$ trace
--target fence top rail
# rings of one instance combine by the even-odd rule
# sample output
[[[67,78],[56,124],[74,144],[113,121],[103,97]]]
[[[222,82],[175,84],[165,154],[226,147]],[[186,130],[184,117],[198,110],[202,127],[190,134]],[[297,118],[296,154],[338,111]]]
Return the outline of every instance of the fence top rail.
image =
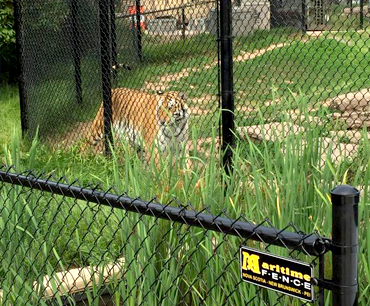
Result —
[[[188,207],[176,207],[160,204],[154,202],[154,199],[150,201],[145,201],[138,198],[134,199],[124,195],[117,195],[107,192],[99,191],[93,188],[78,187],[73,185],[34,176],[32,173],[21,174],[17,173],[13,173],[8,170],[4,171],[0,171],[0,181],[49,193],[86,201],[142,214],[188,225],[200,227],[204,229],[231,235],[250,240],[261,241],[268,245],[273,245],[301,251],[307,254],[317,256],[328,251],[330,247],[331,241],[326,238],[320,237],[317,233],[305,234],[298,231],[292,232],[285,229],[281,230],[272,227],[261,225],[266,222],[257,225],[241,217],[237,221],[220,215],[225,213],[223,212],[219,215],[215,215],[197,211],[186,209]]]
[[[192,3],[179,6],[172,7],[164,9],[156,10],[152,10],[148,11],[140,12],[140,15],[147,15],[165,12],[176,10],[186,9],[186,8],[198,6],[198,5],[213,4],[216,2],[214,1],[202,1],[200,2]],[[132,14],[116,13],[116,18],[125,18],[132,17],[136,16],[136,13]]]

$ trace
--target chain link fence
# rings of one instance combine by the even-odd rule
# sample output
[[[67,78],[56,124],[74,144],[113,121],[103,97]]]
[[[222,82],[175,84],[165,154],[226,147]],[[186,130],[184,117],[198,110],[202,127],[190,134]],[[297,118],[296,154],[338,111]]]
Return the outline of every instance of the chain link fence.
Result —
[[[239,250],[242,245],[310,263],[314,269],[316,278],[311,281],[316,293],[313,302],[318,305],[325,305],[324,288],[331,290],[330,283],[324,284],[324,254],[331,249],[331,241],[315,233],[304,234],[291,222],[285,228],[277,229],[268,219],[257,224],[247,220],[242,216],[233,220],[224,212],[217,215],[210,214],[207,209],[197,212],[189,205],[185,206],[175,200],[165,205],[158,204],[155,199],[148,201],[131,198],[125,194],[119,196],[95,187],[79,187],[76,181],[70,183],[64,178],[55,181],[51,176],[35,175],[30,172],[20,174],[11,169],[2,167],[0,173],[0,199],[2,203],[0,229],[2,239],[1,250],[0,298],[2,305],[216,305],[307,305],[307,302],[248,284],[241,280]]]
[[[318,138],[333,149],[331,160],[347,157],[356,157],[362,130],[368,128],[368,114],[367,109],[369,105],[368,63],[369,59],[368,45],[369,7],[366,1],[351,2],[343,1],[324,1],[261,1],[254,5],[248,4],[233,7],[234,60],[235,124],[240,136],[259,140],[278,141],[289,135],[299,134],[305,130],[318,130]]]
[[[333,148],[333,157],[356,156],[361,131],[369,125],[368,111],[370,96],[369,89],[369,6],[367,1],[301,0],[277,0],[253,2],[244,0],[233,1],[230,10],[232,36],[221,37],[221,26],[218,1],[157,0],[153,1],[107,1],[73,0],[41,1],[17,0],[18,38],[22,71],[21,91],[23,128],[33,136],[39,127],[39,134],[46,137],[51,145],[65,144],[95,145],[94,139],[103,140],[103,130],[109,135],[110,125],[120,120],[125,122],[124,134],[129,130],[134,134],[158,135],[159,121],[150,122],[155,112],[149,105],[157,105],[168,92],[185,93],[187,108],[185,118],[189,131],[181,141],[186,142],[194,132],[198,140],[197,149],[187,141],[188,148],[205,152],[211,138],[221,125],[219,113],[222,93],[231,89],[221,83],[221,70],[233,71],[232,84],[233,103],[226,106],[233,112],[235,129],[240,137],[276,141],[290,134],[296,134],[305,129],[319,128],[318,137]],[[231,40],[232,63],[222,63],[220,44],[226,39]],[[119,102],[129,105],[140,105],[120,113],[115,108]],[[104,105],[104,116],[98,116],[98,109]],[[141,123],[136,114],[142,114],[145,124]],[[222,124],[233,127],[223,119]]]

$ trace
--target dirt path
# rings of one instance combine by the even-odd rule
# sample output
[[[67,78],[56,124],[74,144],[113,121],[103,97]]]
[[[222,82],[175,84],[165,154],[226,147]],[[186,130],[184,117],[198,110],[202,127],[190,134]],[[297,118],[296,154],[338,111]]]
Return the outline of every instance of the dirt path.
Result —
[[[264,49],[261,49],[254,52],[242,52],[237,56],[232,59],[236,62],[245,61],[247,61],[253,59],[257,57],[261,56],[267,52],[271,51],[275,49],[285,47],[291,45],[290,41],[289,43],[285,43],[273,44],[268,47]]]
[[[201,71],[205,69],[210,69],[214,67],[218,64],[218,61],[215,61],[210,64],[205,65],[201,68],[191,67],[193,68],[185,68],[177,73],[165,75],[161,76],[158,81],[154,82],[146,82],[143,88],[144,90],[163,91],[167,90],[169,87],[169,83],[173,81],[180,81],[181,79],[190,75],[190,72],[197,72]],[[286,47],[290,45],[296,41],[307,42],[311,39],[303,39],[299,40],[294,40],[289,42],[274,44],[272,44],[266,48],[257,50],[253,52],[245,52],[243,51],[239,54],[233,57],[233,60],[236,62],[252,60],[253,59],[263,55],[266,53],[275,49]],[[314,39],[320,35],[315,35],[310,37]]]

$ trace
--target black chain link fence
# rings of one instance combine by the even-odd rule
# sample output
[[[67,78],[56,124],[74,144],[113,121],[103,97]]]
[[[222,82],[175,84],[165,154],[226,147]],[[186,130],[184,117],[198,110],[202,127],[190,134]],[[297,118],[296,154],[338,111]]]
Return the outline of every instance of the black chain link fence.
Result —
[[[80,143],[92,144],[91,137],[102,139],[102,124],[98,129],[91,123],[104,99],[105,132],[124,115],[114,109],[118,99],[135,105],[140,100],[147,106],[160,100],[164,93],[172,91],[185,93],[188,106],[189,133],[195,131],[198,142],[198,151],[205,151],[213,131],[220,126],[221,69],[233,69],[233,94],[234,106],[228,105],[235,114],[235,128],[239,136],[276,141],[288,134],[298,133],[304,129],[319,128],[319,139],[333,146],[333,157],[356,155],[361,130],[369,125],[368,110],[370,98],[369,87],[369,6],[367,1],[297,0],[277,0],[253,2],[244,0],[233,1],[231,9],[233,42],[231,67],[220,67],[220,42],[228,37],[221,37],[221,27],[218,1],[157,0],[115,1],[66,0],[50,1],[16,0],[23,85],[21,93],[23,128],[33,135],[39,126],[39,133],[47,138],[52,145]],[[145,114],[145,132],[156,134],[158,129],[157,123],[150,124],[148,118],[154,111],[141,105],[131,110],[136,114]],[[113,107],[109,105],[111,89],[125,89],[122,95],[113,95]],[[143,135],[136,121],[131,125]],[[188,148],[195,149],[193,145],[188,141]]]
[[[241,1],[241,6],[233,6],[234,62],[235,122],[237,130],[241,136],[261,140],[278,141],[290,134],[298,134],[304,130],[318,129],[318,139],[331,146],[333,150],[332,160],[342,157],[355,157],[357,152],[362,129],[366,130],[369,125],[368,108],[370,99],[368,77],[369,73],[368,64],[370,59],[368,50],[369,42],[369,7],[367,1],[333,1],[324,0],[318,1],[277,1],[260,1],[254,4],[248,1]]]
[[[138,199],[129,198],[126,194],[119,196],[95,187],[79,187],[76,181],[70,183],[64,178],[55,181],[51,176],[36,176],[30,172],[19,174],[8,168],[1,168],[0,173],[0,195],[1,209],[0,228],[1,242],[0,298],[3,305],[307,305],[304,301],[251,285],[241,281],[240,270],[239,248],[243,245],[311,263],[318,278],[323,279],[323,257],[330,247],[330,240],[320,237],[317,233],[303,234],[292,222],[282,229],[277,229],[267,220],[257,223],[250,222],[241,216],[236,220],[223,213],[214,216],[205,210],[197,212],[190,205],[184,206],[175,200],[165,205],[158,204],[154,199],[148,202]],[[317,287],[314,303],[324,305],[324,290]]]

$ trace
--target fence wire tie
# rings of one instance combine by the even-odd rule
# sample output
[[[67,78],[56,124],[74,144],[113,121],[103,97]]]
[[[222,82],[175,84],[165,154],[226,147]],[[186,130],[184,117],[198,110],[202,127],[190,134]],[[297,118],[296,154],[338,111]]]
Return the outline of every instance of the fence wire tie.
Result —
[[[146,204],[146,211],[147,211],[151,212],[153,217],[155,217],[155,213],[154,213],[153,209],[149,208],[149,205],[153,203],[153,199],[149,200]]]

